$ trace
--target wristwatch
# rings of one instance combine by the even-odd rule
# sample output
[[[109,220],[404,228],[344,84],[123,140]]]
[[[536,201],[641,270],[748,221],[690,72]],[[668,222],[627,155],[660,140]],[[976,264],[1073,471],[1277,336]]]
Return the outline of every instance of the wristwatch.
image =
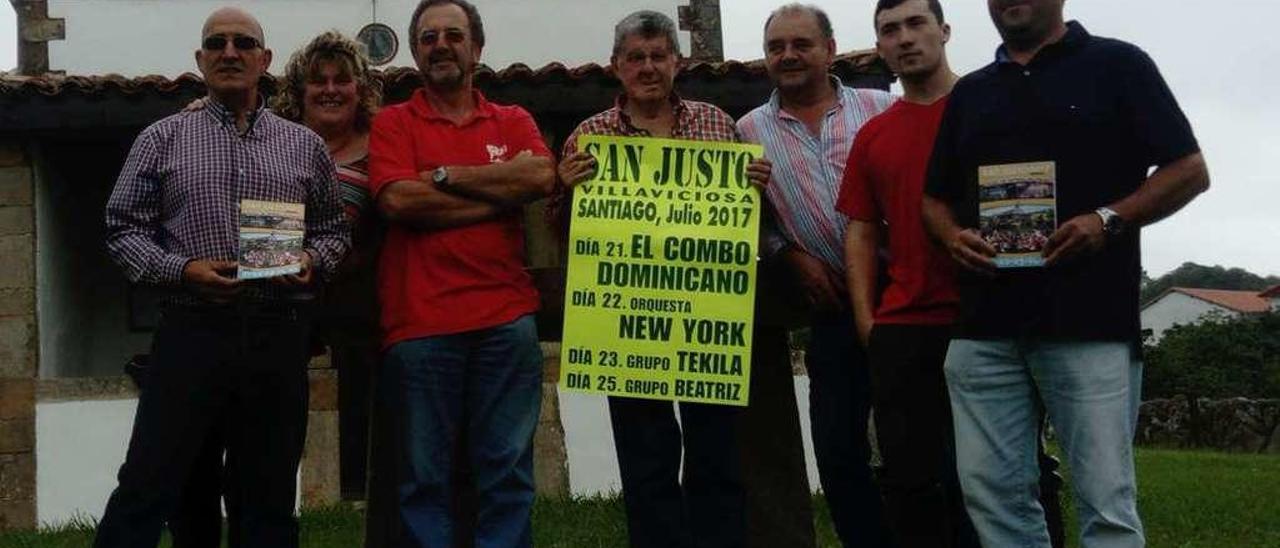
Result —
[[[1104,233],[1109,237],[1115,237],[1124,232],[1126,223],[1122,217],[1113,210],[1107,207],[1100,207],[1094,211],[1102,220]]]
[[[439,166],[432,173],[432,181],[438,185],[445,186],[449,185],[449,176],[447,168],[444,166]]]

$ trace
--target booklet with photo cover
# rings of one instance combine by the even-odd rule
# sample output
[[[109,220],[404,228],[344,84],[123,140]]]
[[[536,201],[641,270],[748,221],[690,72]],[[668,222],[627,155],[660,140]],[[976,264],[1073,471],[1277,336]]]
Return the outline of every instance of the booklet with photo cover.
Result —
[[[246,199],[241,201],[239,221],[239,253],[238,280],[257,279],[300,273],[302,268],[305,227],[305,205],[300,203],[272,202]]]
[[[979,227],[982,237],[998,251],[994,261],[998,268],[1042,267],[1044,263],[1042,250],[1057,226],[1056,195],[1056,167],[1053,161],[979,166]]]

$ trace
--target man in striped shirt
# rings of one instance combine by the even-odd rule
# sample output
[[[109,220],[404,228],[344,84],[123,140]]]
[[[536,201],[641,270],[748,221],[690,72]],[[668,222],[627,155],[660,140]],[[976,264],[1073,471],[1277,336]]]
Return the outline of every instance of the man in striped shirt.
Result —
[[[820,478],[839,538],[847,546],[880,546],[885,542],[879,495],[872,478],[867,430],[870,409],[869,382],[864,351],[856,339],[852,314],[845,302],[843,234],[848,219],[835,210],[835,202],[853,139],[861,125],[890,106],[895,98],[886,92],[848,88],[826,71],[834,59],[835,43],[829,18],[817,7],[790,4],[773,12],[765,24],[766,67],[776,88],[769,101],[746,115],[737,124],[744,140],[762,144],[773,163],[772,181],[765,192],[775,221],[763,236],[762,254],[783,261],[801,287],[812,312],[810,344],[805,359],[810,381],[810,419]]]

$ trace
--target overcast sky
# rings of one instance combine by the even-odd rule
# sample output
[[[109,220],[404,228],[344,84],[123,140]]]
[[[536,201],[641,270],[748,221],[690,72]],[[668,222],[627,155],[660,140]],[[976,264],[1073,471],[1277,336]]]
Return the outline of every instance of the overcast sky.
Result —
[[[1275,96],[1280,89],[1280,75],[1271,64],[1280,58],[1280,40],[1273,38],[1275,21],[1280,20],[1280,2],[1273,0],[1236,0],[1228,9],[1216,0],[1068,0],[1067,17],[1080,20],[1092,33],[1124,39],[1142,47],[1155,59],[1193,125],[1211,169],[1213,188],[1177,215],[1143,230],[1143,266],[1155,277],[1186,261],[1242,267],[1260,274],[1280,274],[1280,178],[1272,161],[1280,161],[1280,105]],[[998,39],[981,0],[942,1],[954,34],[948,49],[953,69],[962,74],[989,63]],[[728,58],[753,59],[761,57],[762,24],[770,10],[781,3],[776,0],[721,0],[726,54]],[[871,18],[875,0],[816,0],[832,17],[839,49],[844,51],[874,47]],[[14,12],[7,6],[0,6],[0,69],[16,65]]]

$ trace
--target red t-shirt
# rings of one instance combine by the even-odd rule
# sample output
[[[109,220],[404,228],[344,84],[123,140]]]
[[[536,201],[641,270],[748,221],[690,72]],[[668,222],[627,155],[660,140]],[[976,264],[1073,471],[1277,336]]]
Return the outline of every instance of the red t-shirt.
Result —
[[[514,211],[503,218],[451,229],[421,230],[398,224],[389,225],[379,262],[378,279],[384,347],[409,339],[464,332],[501,325],[538,310],[538,294],[524,266],[524,235],[520,211]],[[371,193],[375,204],[378,194],[393,181],[421,179],[419,174],[443,166],[481,166],[508,160],[524,150],[547,157],[551,155],[532,117],[520,107],[491,104],[477,91],[474,117],[459,126],[437,114],[427,101],[423,90],[418,90],[404,103],[384,108],[373,121],[369,144]]]
[[[955,319],[958,296],[953,280],[954,267],[950,257],[930,240],[924,229],[921,213],[924,181],[930,156],[947,101],[945,97],[930,105],[919,105],[900,100],[861,128],[851,148],[836,208],[852,220],[887,223],[889,281],[874,315],[874,322],[890,324],[935,325],[951,323]]]

